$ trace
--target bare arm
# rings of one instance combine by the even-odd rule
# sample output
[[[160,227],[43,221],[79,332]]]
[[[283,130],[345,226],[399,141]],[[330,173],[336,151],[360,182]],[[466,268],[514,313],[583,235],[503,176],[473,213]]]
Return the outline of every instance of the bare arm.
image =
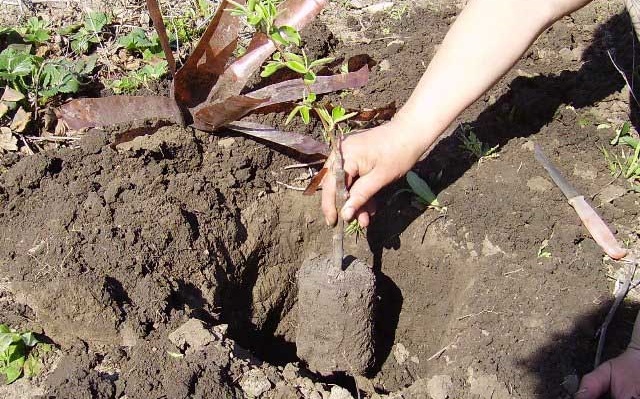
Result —
[[[342,216],[348,220],[357,215],[362,225],[368,224],[367,203],[372,196],[385,185],[402,176],[460,113],[507,72],[541,32],[557,19],[589,2],[589,0],[471,0],[448,32],[439,50],[431,62],[411,97],[398,113],[391,123],[346,140],[343,149],[345,156],[345,171],[354,182],[350,189],[350,197],[343,209]],[[336,217],[335,203],[333,199],[335,185],[330,175],[325,182],[323,193],[323,210],[329,224],[335,223]],[[389,134],[393,134],[393,143],[389,143]]]

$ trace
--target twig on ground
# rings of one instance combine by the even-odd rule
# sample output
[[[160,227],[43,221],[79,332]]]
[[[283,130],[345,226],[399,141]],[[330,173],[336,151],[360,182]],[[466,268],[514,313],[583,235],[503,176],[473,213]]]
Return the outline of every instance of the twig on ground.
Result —
[[[492,309],[490,310],[486,309],[476,313],[469,314],[462,316],[458,317],[457,320],[459,321],[467,318],[474,317],[484,314],[484,313],[501,314],[500,312],[496,312]]]
[[[430,357],[427,360],[427,362],[440,357],[453,343],[450,343],[435,353]]]
[[[602,353],[606,339],[607,329],[615,314],[617,309],[629,291],[633,277],[636,271],[638,264],[636,260],[633,260],[629,262],[625,279],[615,292],[615,299],[602,325],[598,331],[599,335],[599,339],[594,364],[594,368],[599,366],[601,361]]]
[[[280,185],[285,187],[285,188],[297,191],[305,191],[305,188],[303,187],[298,187],[294,186],[278,181],[275,182]]]
[[[33,149],[32,149],[25,138],[25,136],[19,133],[15,133],[22,141],[27,149],[29,153],[29,155],[33,155],[34,153]]]
[[[611,53],[610,50],[606,50],[610,60],[615,68],[619,73],[622,77],[629,88],[631,96],[639,107],[640,107],[640,102],[637,98],[634,92],[634,90],[625,73],[621,69],[615,62]]]
[[[324,163],[326,161],[324,160],[318,160],[320,161],[316,161],[307,163],[303,163],[288,165],[283,168],[285,170],[300,168],[303,168],[316,165],[320,165]]]
[[[81,137],[79,136],[55,136],[39,137],[35,137],[25,136],[25,138],[31,141],[39,142],[43,141],[54,142],[59,142],[76,141],[81,139]]]
[[[522,268],[521,268],[511,271],[503,273],[503,276],[507,277],[508,276],[511,274],[517,273],[523,271],[524,269]]]

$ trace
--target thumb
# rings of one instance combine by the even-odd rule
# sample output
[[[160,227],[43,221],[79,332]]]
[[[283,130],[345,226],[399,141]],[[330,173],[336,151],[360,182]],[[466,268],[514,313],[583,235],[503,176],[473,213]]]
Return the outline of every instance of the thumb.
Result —
[[[382,178],[374,169],[372,172],[362,176],[355,181],[349,190],[349,197],[341,211],[342,218],[347,221],[351,221],[358,210],[366,204],[382,187],[385,183]]]
[[[609,391],[611,379],[611,362],[605,362],[593,371],[582,378],[579,389],[575,396],[576,399],[596,399]]]

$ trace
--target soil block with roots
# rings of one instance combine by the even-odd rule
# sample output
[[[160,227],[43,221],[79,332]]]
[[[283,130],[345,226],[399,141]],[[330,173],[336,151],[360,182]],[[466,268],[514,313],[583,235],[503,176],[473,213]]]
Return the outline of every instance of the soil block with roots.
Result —
[[[309,370],[325,376],[343,372],[353,375],[363,375],[373,362],[373,312],[375,285],[375,275],[367,264],[354,258],[345,259],[346,268],[337,271],[330,256],[317,256],[306,260],[298,272],[298,302],[299,314],[296,341],[298,357],[307,362]]]

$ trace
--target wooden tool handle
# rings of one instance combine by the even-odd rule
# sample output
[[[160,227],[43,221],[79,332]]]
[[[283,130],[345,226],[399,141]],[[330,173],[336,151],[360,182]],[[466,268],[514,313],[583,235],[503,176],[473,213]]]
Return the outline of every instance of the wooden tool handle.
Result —
[[[585,226],[598,245],[602,248],[607,255],[613,259],[617,260],[623,258],[628,252],[620,246],[612,232],[609,228],[591,206],[586,201],[583,196],[579,196],[569,199],[569,203],[575,210]]]

